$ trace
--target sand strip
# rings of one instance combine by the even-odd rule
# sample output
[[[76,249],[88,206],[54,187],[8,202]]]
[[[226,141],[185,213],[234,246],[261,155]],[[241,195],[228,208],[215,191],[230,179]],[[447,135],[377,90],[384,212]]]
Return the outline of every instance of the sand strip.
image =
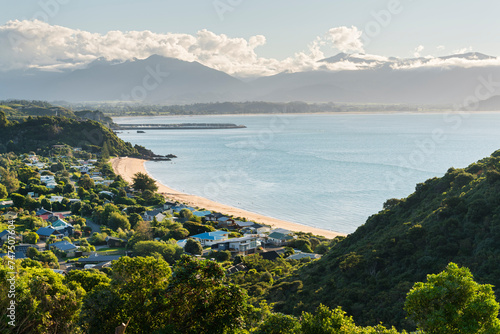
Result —
[[[157,181],[158,192],[164,194],[170,201],[178,201],[193,207],[203,208],[207,210],[218,212],[236,217],[240,217],[260,223],[270,225],[276,228],[282,228],[294,231],[299,231],[323,236],[328,238],[332,238],[344,234],[303,225],[269,217],[233,207],[216,202],[199,196],[186,194],[170,188],[158,182]],[[134,175],[139,172],[147,173],[144,164],[146,160],[131,158],[113,158],[110,161],[115,172],[123,177],[127,182],[131,182]]]

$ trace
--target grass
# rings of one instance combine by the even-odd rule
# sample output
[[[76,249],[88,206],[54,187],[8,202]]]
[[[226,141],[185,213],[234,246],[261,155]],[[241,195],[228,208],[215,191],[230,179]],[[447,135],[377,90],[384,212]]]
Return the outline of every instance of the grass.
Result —
[[[96,250],[97,253],[101,255],[112,255],[125,254],[125,248],[123,247],[115,247],[113,248],[103,248]]]

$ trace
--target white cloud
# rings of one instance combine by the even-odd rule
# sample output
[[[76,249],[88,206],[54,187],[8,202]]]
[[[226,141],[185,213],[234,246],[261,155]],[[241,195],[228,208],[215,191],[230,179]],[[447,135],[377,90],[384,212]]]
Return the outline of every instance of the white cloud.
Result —
[[[470,46],[468,47],[467,47],[455,50],[451,53],[455,54],[463,54],[469,52],[470,52],[474,49]]]
[[[362,31],[360,31],[355,27],[353,26],[350,28],[343,26],[341,27],[333,28],[328,31],[325,37],[326,41],[330,41],[332,44],[331,46],[343,52],[364,52],[363,48],[363,44],[361,40]]]
[[[424,46],[423,45],[419,45],[419,46],[415,48],[414,53],[414,55],[416,58],[420,57],[421,52],[424,50]]]
[[[436,49],[441,50],[445,50],[446,47],[444,45],[440,45],[436,47],[438,48]]]
[[[339,27],[328,30],[325,34],[314,39],[305,51],[299,52],[283,60],[258,56],[256,49],[266,43],[266,36],[258,35],[247,38],[233,38],[223,34],[216,34],[207,30],[201,30],[194,35],[174,33],[154,33],[150,31],[111,31],[104,34],[92,33],[85,31],[47,24],[41,21],[28,21],[11,21],[0,27],[0,71],[16,69],[37,68],[51,71],[80,68],[99,58],[122,61],[146,58],[154,54],[190,61],[195,61],[212,68],[237,76],[258,76],[271,75],[283,72],[295,72],[311,70],[356,70],[377,66],[379,62],[388,61],[386,57],[362,54],[363,45],[360,39],[362,32],[355,27]],[[343,52],[355,52],[356,61],[347,60],[335,63],[317,62],[325,57],[324,48],[336,49]],[[486,61],[461,59],[463,60],[449,60],[442,66],[482,66]],[[437,66],[443,62],[425,60],[425,62],[394,66],[399,67]],[[419,54],[425,47],[419,46],[414,51]]]

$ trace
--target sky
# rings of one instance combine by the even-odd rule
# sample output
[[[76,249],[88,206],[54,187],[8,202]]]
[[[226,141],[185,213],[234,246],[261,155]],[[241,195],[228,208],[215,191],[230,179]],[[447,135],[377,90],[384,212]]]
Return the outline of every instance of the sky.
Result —
[[[272,68],[279,70],[308,58],[316,60],[319,56],[328,57],[340,52],[360,52],[388,57],[441,56],[460,52],[475,51],[495,56],[500,56],[500,22],[497,18],[500,2],[481,0],[474,1],[452,0],[431,1],[427,0],[307,0],[178,0],[54,0],[22,1],[0,0],[0,30],[14,20],[20,21],[37,19],[47,25],[31,28],[56,34],[55,30],[47,27],[59,26],[71,29],[73,35],[77,32],[85,32],[89,41],[78,40],[79,44],[94,44],[95,35],[108,36],[110,32],[119,31],[123,33],[148,31],[157,36],[195,36],[198,40],[195,48],[211,48],[210,43],[220,43],[223,38],[239,42],[246,41],[248,45],[242,47],[247,66],[251,57],[253,67],[256,63],[261,72],[272,72]],[[197,60],[233,74],[240,63],[233,61],[231,65],[219,57],[215,60],[214,56],[203,53],[190,58],[185,54],[183,60]],[[219,37],[219,41],[202,39],[196,36],[201,30]],[[0,59],[0,67],[6,68],[5,63],[20,56],[12,54],[10,59]],[[19,49],[15,52],[24,52],[28,58],[33,56],[32,50]],[[11,26],[6,30],[23,29],[21,25]],[[148,51],[142,50],[133,56],[142,56]],[[31,49],[38,49],[36,43],[30,43]],[[87,54],[87,61],[97,54]],[[136,34],[134,38],[145,39],[142,35]],[[86,62],[81,56],[77,63]],[[5,51],[6,43],[0,45]],[[222,47],[214,52],[223,52]]]

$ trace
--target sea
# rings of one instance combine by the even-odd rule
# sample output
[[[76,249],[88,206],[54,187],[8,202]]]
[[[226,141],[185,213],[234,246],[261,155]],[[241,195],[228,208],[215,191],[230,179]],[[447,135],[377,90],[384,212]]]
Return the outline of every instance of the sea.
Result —
[[[371,215],[380,211],[387,199],[408,197],[414,190],[416,185],[430,178],[443,176],[450,167],[462,168],[489,155],[500,148],[500,113],[479,113],[450,112],[442,113],[310,114],[280,114],[256,115],[125,117],[114,118],[115,123],[233,123],[247,128],[196,130],[146,130],[144,134],[129,130],[118,134],[123,140],[144,146],[161,155],[173,154],[178,157],[171,161],[147,162],[146,169],[155,178],[164,184],[179,191],[204,197],[221,203],[279,219],[343,233],[353,233]]]

